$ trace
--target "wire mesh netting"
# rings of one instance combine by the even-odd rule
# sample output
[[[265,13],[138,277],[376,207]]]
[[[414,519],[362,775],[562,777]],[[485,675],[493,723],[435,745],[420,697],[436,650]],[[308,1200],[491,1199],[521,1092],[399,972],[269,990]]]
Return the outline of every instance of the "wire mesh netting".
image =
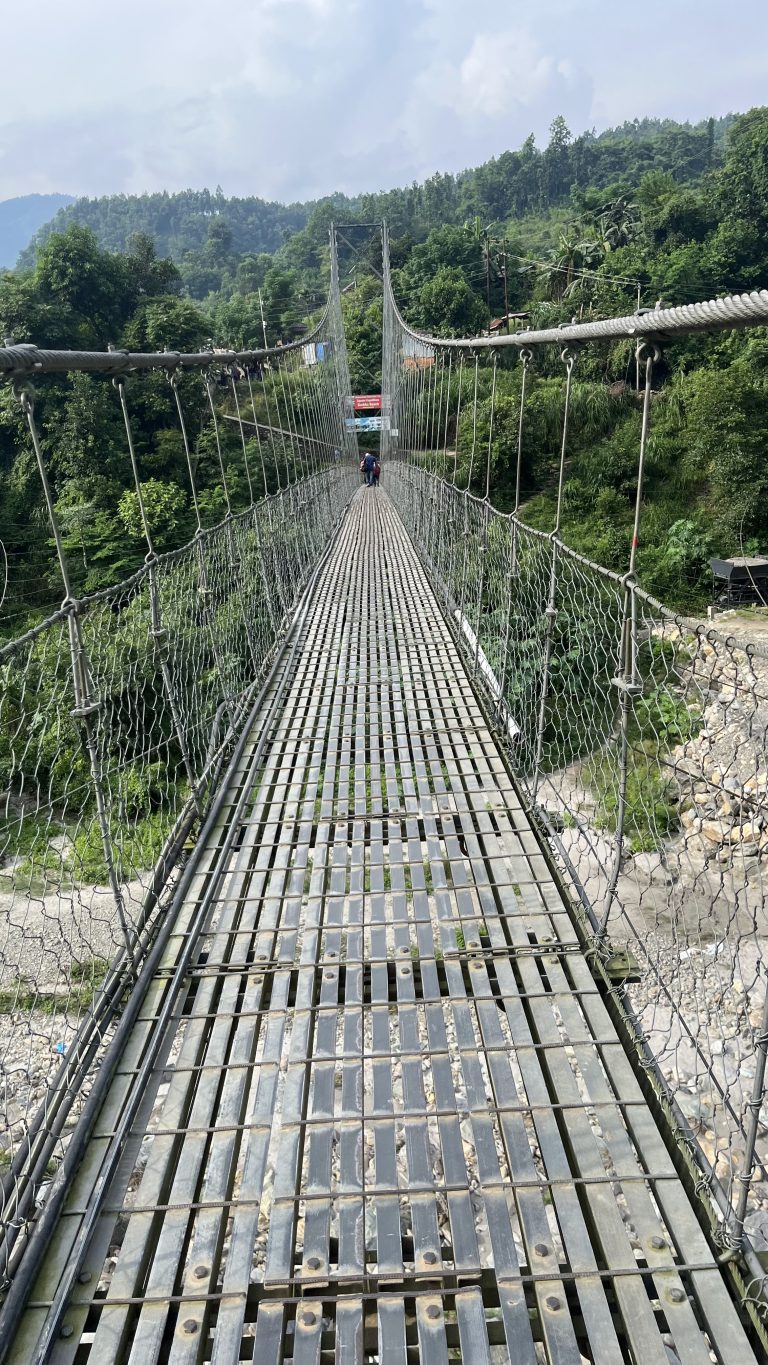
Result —
[[[768,653],[740,635],[728,636],[670,613],[639,590],[634,591],[640,682],[631,700],[625,760],[622,745],[620,673],[624,624],[624,591],[617,577],[413,465],[392,462],[387,483],[430,568],[464,650],[508,740],[515,772],[530,803],[539,807],[567,880],[593,911],[591,928],[607,953],[599,931],[606,928],[612,961],[620,948],[626,949],[627,1002],[638,1026],[637,1044],[643,1057],[648,1045],[679,1107],[681,1134],[697,1147],[730,1201],[738,1205],[757,1066],[765,1044],[766,918],[765,871],[768,864]],[[762,1163],[768,1159],[768,1107],[761,1087],[756,1170],[746,1225],[761,1247],[768,1244],[763,1202],[768,1195]],[[556,615],[547,617],[553,559],[557,576]],[[619,828],[623,769],[625,807]]]
[[[218,353],[172,371],[172,383],[153,371],[129,380],[130,364],[109,385],[102,375],[38,381],[34,394],[23,379],[18,392],[51,515],[50,581],[64,605],[0,650],[0,1159],[3,1177],[2,1254],[6,1278],[23,1250],[24,1236],[88,1095],[95,1069],[175,887],[179,867],[287,631],[302,592],[358,481],[354,439],[345,428],[348,382],[340,309],[333,287],[327,312],[312,338],[278,353],[241,357]],[[136,570],[116,585],[95,592],[70,543],[48,469],[57,462],[56,385],[77,384],[94,405],[109,401],[124,421],[128,506],[135,522]],[[175,451],[185,454],[196,533],[182,548],[159,554],[165,509],[145,476],[175,420]],[[129,548],[132,518],[124,516]]]
[[[660,1096],[720,1242],[738,1244],[745,1229],[756,1251],[768,1250],[768,1104],[765,1091],[768,843],[768,649],[748,621],[731,618],[721,631],[670,611],[639,588],[632,572],[622,578],[570,549],[558,533],[568,426],[550,439],[562,445],[556,530],[545,533],[493,508],[487,496],[490,472],[500,458],[512,467],[525,449],[524,397],[512,415],[494,397],[496,356],[472,346],[450,352],[404,325],[392,295],[385,252],[384,390],[386,397],[387,486],[426,564],[465,657],[507,744],[514,773],[556,860],[608,991],[621,1007],[636,1057]]]

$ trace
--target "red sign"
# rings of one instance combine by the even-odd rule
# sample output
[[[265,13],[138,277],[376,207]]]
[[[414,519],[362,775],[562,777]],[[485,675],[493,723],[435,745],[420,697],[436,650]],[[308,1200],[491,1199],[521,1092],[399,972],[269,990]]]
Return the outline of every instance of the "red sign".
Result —
[[[364,395],[353,397],[353,405],[355,411],[381,411],[381,395]]]

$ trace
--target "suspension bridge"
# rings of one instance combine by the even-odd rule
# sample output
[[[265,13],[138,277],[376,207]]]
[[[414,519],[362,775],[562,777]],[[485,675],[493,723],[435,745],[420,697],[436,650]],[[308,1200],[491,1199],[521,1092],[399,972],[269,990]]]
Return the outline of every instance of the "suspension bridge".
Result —
[[[411,330],[395,304],[384,234],[382,487],[360,488],[333,231],[329,301],[315,332],[287,347],[251,353],[59,353],[19,344],[0,349],[0,377],[13,386],[28,447],[38,465],[64,597],[61,609],[0,650],[0,1060],[3,1070],[0,1361],[80,1362],[571,1362],[741,1365],[766,1358],[766,974],[768,656],[755,641],[676,616],[641,590],[635,574],[654,371],[676,336],[768,323],[768,293],[497,338],[445,340]],[[635,534],[625,574],[612,573],[569,548],[560,535],[574,374],[581,350],[620,339],[636,345],[642,386]],[[147,558],[132,576],[108,590],[80,595],[49,472],[56,387],[82,371],[109,396],[123,428]],[[519,506],[529,391],[536,365],[554,354],[564,371],[556,522],[548,533],[527,526]],[[164,406],[176,424],[198,531],[188,546],[160,555],[144,482],[153,440],[140,416]],[[515,446],[504,453],[517,472],[515,509],[503,515],[488,500],[501,373],[521,367]],[[198,486],[197,425],[217,461],[225,519],[209,526]],[[248,490],[245,507],[233,496],[234,457]],[[667,703],[678,718],[673,736],[660,723]]]

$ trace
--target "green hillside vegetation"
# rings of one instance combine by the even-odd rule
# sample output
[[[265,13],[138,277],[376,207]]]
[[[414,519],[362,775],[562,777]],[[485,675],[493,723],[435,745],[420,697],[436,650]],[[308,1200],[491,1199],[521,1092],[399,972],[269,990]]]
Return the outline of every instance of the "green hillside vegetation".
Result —
[[[91,199],[82,198],[63,208],[38,231],[23,253],[19,263],[22,269],[33,266],[36,255],[52,235],[66,231],[71,224],[92,228],[102,248],[117,251],[127,251],[133,234],[146,233],[153,238],[159,254],[170,256],[180,266],[190,254],[202,251],[210,239],[215,259],[219,259],[217,230],[226,225],[225,239],[240,254],[247,252],[275,251],[287,236],[305,225],[309,214],[310,205],[284,205],[253,197],[227,199],[218,186],[214,192],[187,190],[176,193],[161,192],[141,195],[120,194]]]
[[[504,274],[510,310],[528,313],[532,325],[634,311],[639,287],[643,305],[679,302],[758,287],[768,279],[768,109],[692,126],[645,119],[601,135],[574,137],[558,117],[543,151],[531,140],[474,170],[379,194],[330,197],[313,205],[280,206],[204,193],[81,201],[64,210],[35,241],[21,269],[0,278],[0,323],[4,334],[50,346],[195,347],[207,341],[253,348],[297,336],[319,314],[328,284],[327,224],[388,219],[395,289],[406,316],[416,325],[444,335],[473,334],[504,311]],[[640,570],[645,587],[675,605],[699,610],[708,598],[707,556],[768,547],[768,382],[768,343],[761,331],[674,343],[657,371]],[[89,380],[56,380],[45,383],[43,416],[53,485],[73,555],[81,568],[77,591],[91,591],[140,562],[142,550],[131,515],[128,462],[113,393]],[[611,568],[623,569],[627,561],[640,417],[630,345],[583,349],[578,355],[564,525],[565,539]],[[13,565],[3,627],[11,634],[56,600],[56,578],[37,478],[13,395],[0,387],[0,531]],[[381,365],[381,247],[375,230],[349,228],[341,242],[343,298],[354,392],[377,391]],[[525,518],[539,526],[550,527],[562,405],[562,370],[553,347],[534,360],[524,461]],[[182,543],[192,529],[180,442],[165,403],[149,401],[156,377],[135,413],[144,464],[167,529],[162,549]],[[492,496],[501,507],[511,504],[520,373],[512,352],[503,352],[494,429]],[[195,430],[209,521],[220,512],[209,430],[190,380],[191,430]],[[237,499],[246,497],[236,440],[226,448]],[[459,479],[466,477],[467,431],[455,432]],[[487,437],[490,397],[483,386],[480,424]]]
[[[2,335],[18,342],[33,339],[51,347],[105,349],[111,343],[134,350],[199,350],[211,340],[214,320],[184,294],[178,269],[170,259],[158,257],[148,237],[133,237],[129,254],[102,251],[91,230],[72,224],[65,233],[50,236],[32,271],[7,274],[0,280],[0,323]],[[113,583],[141,566],[146,551],[132,478],[120,405],[109,378],[80,375],[43,377],[35,381],[36,409],[51,486],[76,591],[80,596]],[[62,594],[39,478],[20,406],[9,384],[0,384],[0,536],[9,560],[9,578],[0,626],[0,635],[12,636],[59,604]],[[133,433],[140,465],[145,477],[143,492],[159,552],[174,549],[188,541],[195,529],[183,443],[166,374],[156,373],[129,384]],[[220,521],[225,513],[215,441],[205,389],[198,375],[186,374],[179,381],[185,419],[194,441],[199,505],[206,526]],[[248,488],[239,433],[228,425],[220,430],[228,484],[234,510],[248,505]],[[269,488],[277,487],[276,473],[265,455]],[[253,467],[262,465],[253,449]],[[293,401],[300,414],[301,396]],[[266,421],[264,407],[256,414]]]

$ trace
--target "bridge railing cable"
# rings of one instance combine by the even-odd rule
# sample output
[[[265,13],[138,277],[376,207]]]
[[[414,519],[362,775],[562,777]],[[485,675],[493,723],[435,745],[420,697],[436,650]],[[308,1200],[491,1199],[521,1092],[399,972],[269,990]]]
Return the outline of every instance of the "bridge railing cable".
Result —
[[[54,553],[48,571],[62,605],[0,648],[0,1153],[1,1170],[0,1259],[7,1282],[23,1254],[29,1226],[50,1185],[128,991],[140,972],[174,887],[184,848],[207,812],[219,777],[287,631],[304,586],[358,482],[355,440],[346,429],[349,379],[333,255],[328,308],[310,336],[271,351],[209,351],[197,354],[59,353],[14,344],[0,353],[0,371],[14,386],[30,455],[36,460]],[[59,451],[61,399],[76,381],[83,412],[109,410],[110,468],[119,468],[117,584],[97,588],[93,545],[79,540],[61,493]],[[179,548],[166,549],[175,520],[193,533]],[[164,457],[174,471],[173,482],[159,483],[155,475]]]
[[[406,325],[393,294],[385,232],[383,432],[387,485],[427,566],[463,653],[507,744],[512,769],[571,896],[599,975],[622,1017],[638,1068],[659,1099],[716,1237],[727,1255],[745,1254],[752,1278],[763,1279],[755,1253],[768,1247],[768,1102],[765,1089],[768,1034],[768,651],[737,621],[723,631],[668,609],[642,589],[636,574],[654,381],[667,336],[768,323],[768,293],[497,338],[441,339]],[[570,425],[582,348],[610,337],[635,341],[642,381],[633,524],[624,572],[612,572],[571,548],[562,537],[562,511],[569,493]],[[533,528],[520,515],[531,428],[531,398],[537,364],[551,376],[559,364],[564,378],[558,416],[546,415],[548,444],[559,451],[550,496],[555,515],[549,531]],[[501,467],[511,474],[515,507],[504,514],[490,503],[491,475]]]

